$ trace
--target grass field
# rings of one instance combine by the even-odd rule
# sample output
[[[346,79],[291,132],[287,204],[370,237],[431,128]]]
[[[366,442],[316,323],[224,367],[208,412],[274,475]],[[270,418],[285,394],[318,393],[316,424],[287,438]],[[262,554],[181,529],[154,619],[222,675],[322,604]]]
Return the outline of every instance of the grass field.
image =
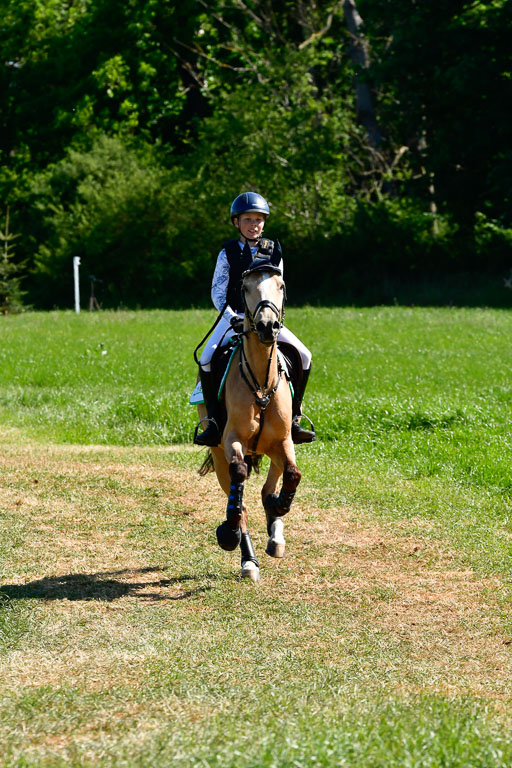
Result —
[[[31,314],[0,319],[0,519],[0,766],[205,766],[215,768],[342,766],[512,767],[511,706],[512,698],[512,523],[512,439],[510,430],[512,314],[504,310],[392,308],[288,310],[287,322],[313,350],[315,363],[305,410],[315,419],[319,442],[297,449],[303,479],[286,525],[287,557],[276,562],[263,555],[266,536],[257,476],[248,482],[252,535],[263,569],[258,587],[239,580],[239,555],[218,550],[214,532],[226,506],[214,478],[196,476],[204,452],[189,445],[196,415],[186,401],[196,379],[191,351],[215,318],[207,311]]]

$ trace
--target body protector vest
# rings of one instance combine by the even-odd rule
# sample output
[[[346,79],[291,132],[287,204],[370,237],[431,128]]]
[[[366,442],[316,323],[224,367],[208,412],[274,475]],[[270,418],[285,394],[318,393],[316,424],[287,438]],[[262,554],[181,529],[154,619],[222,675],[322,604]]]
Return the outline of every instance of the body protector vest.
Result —
[[[227,304],[237,313],[242,313],[244,310],[241,288],[242,278],[243,273],[249,268],[254,258],[268,258],[274,266],[279,266],[282,256],[281,247],[278,240],[274,241],[263,238],[259,242],[257,251],[253,257],[248,243],[242,248],[238,240],[231,240],[224,243],[224,247],[229,265],[230,269],[230,274],[226,297]]]

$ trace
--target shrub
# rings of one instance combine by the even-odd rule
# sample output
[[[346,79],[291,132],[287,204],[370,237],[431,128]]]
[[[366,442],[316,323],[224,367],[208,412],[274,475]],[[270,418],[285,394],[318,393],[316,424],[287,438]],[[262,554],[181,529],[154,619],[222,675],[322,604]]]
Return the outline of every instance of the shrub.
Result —
[[[102,282],[98,290],[100,302],[106,306],[171,306],[180,304],[191,294],[194,278],[201,266],[201,259],[191,262],[190,253],[183,253],[180,246],[183,230],[183,213],[179,202],[186,184],[180,183],[173,172],[165,169],[149,147],[129,148],[121,139],[104,137],[97,139],[89,151],[69,150],[65,158],[37,177],[32,188],[34,203],[40,213],[43,238],[37,245],[35,263],[41,304],[52,305],[71,305],[71,265],[73,256],[81,256],[82,274],[92,274]]]

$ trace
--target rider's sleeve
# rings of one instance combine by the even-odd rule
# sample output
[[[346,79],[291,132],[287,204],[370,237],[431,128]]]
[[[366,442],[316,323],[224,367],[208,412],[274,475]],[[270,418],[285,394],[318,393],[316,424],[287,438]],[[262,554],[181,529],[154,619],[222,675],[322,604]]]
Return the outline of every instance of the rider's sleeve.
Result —
[[[211,296],[214,306],[220,312],[224,306],[226,299],[229,281],[230,269],[225,250],[224,248],[219,253],[212,281]],[[228,321],[237,314],[228,305],[224,313],[224,316]]]

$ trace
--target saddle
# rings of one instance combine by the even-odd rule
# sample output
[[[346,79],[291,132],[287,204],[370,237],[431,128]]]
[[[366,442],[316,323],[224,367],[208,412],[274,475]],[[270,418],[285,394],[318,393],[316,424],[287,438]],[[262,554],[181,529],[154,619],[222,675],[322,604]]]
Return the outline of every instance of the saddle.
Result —
[[[217,420],[220,431],[223,432],[227,419],[224,396],[224,383],[234,352],[238,345],[236,341],[231,339],[227,344],[215,350],[211,363],[211,370],[215,387],[218,392],[219,406],[217,416]],[[287,380],[291,386],[292,393],[299,391],[302,384],[303,370],[300,354],[291,344],[284,342],[278,342],[278,350],[284,363],[285,374]]]

